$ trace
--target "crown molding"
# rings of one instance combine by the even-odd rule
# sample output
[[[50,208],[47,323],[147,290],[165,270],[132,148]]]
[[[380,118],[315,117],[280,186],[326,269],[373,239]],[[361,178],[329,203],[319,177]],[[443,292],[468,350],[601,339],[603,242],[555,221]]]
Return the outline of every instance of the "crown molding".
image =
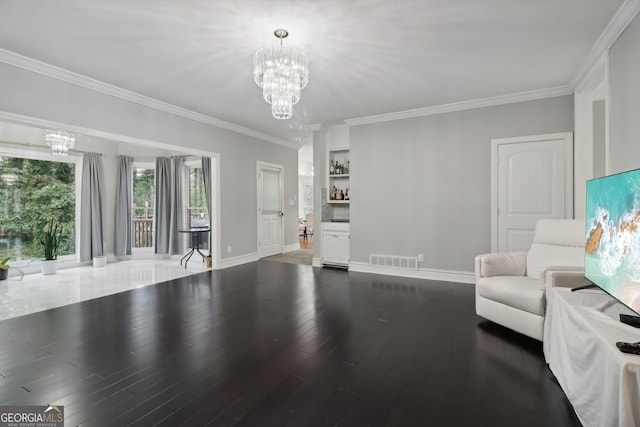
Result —
[[[106,140],[137,145],[147,146],[151,146],[169,150],[174,150],[178,148],[174,145],[123,135],[87,128],[36,118],[3,111],[0,111],[0,121],[13,123],[45,129],[52,128],[64,130],[73,133]],[[194,150],[189,148],[183,149],[183,150],[195,155],[195,151],[208,155],[212,154],[202,150]]]
[[[572,90],[567,86],[550,88],[524,92],[494,97],[490,97],[435,106],[402,111],[398,112],[348,119],[344,122],[349,126],[353,126],[420,117],[467,110],[534,100],[554,97],[568,95],[572,94]]]
[[[578,67],[570,79],[568,85],[571,89],[575,89],[582,83],[585,78],[588,78],[592,69],[597,66],[609,49],[615,42],[640,10],[640,0],[626,0],[613,17],[594,45]]]
[[[224,121],[136,93],[42,62],[4,49],[0,49],[0,62],[62,81],[78,86],[164,112],[230,131],[294,149],[299,149],[299,144],[256,131],[236,124]]]

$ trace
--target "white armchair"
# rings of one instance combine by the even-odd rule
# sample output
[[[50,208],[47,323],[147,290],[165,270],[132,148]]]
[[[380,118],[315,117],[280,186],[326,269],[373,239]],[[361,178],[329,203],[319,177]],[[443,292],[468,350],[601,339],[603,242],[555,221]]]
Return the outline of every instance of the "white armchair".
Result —
[[[546,304],[546,290],[553,286],[578,286],[586,283],[584,276],[584,253],[585,233],[584,220],[553,219],[542,219],[537,223],[533,242],[528,252],[479,254],[475,259],[476,301],[476,313],[489,320],[536,339],[542,341]]]

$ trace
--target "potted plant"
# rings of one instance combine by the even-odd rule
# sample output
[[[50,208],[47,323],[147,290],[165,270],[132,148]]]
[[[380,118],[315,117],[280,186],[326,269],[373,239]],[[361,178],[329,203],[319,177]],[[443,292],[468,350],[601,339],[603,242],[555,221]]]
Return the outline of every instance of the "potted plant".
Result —
[[[45,227],[41,241],[44,248],[44,260],[41,265],[43,275],[55,274],[57,269],[56,266],[57,255],[62,233],[62,229],[58,224],[54,224],[53,218],[46,227]]]
[[[7,263],[11,258],[10,255],[9,257],[5,257],[0,260],[0,280],[6,280],[8,276],[9,266]]]

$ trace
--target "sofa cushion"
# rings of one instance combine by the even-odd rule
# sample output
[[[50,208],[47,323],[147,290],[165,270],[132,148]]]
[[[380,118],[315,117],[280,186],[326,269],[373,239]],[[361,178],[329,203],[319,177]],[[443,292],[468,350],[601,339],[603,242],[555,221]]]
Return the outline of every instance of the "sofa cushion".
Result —
[[[544,285],[542,280],[527,277],[507,276],[495,276],[488,278],[482,278],[476,283],[478,294],[482,297],[520,309],[537,315],[544,316],[545,308]]]

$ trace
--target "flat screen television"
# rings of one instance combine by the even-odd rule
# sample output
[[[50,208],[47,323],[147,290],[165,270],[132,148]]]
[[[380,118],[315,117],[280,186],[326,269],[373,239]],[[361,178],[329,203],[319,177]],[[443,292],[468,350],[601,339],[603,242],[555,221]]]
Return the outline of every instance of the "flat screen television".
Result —
[[[640,315],[640,169],[629,171],[587,181],[586,190],[586,218],[585,277],[599,287]]]

